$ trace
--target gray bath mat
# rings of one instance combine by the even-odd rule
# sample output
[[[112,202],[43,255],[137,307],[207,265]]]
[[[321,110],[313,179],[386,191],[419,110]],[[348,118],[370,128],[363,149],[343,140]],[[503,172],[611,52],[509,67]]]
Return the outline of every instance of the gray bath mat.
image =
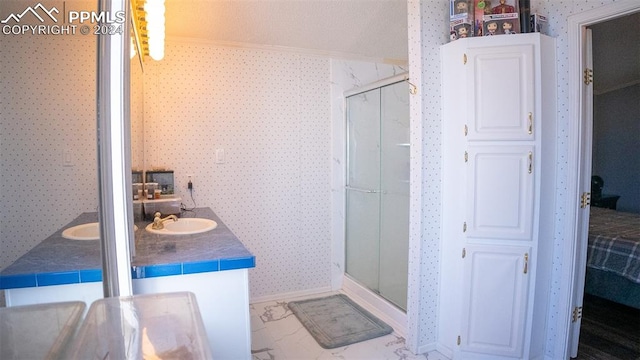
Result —
[[[345,295],[339,294],[321,298],[289,302],[288,306],[305,327],[323,348],[331,349],[367,340],[389,334],[393,331],[391,327],[352,301]]]

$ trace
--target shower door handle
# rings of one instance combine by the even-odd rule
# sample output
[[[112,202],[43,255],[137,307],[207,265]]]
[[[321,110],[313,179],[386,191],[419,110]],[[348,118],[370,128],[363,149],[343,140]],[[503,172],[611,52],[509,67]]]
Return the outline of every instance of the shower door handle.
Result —
[[[347,190],[351,190],[359,192],[368,193],[380,193],[380,191],[379,190],[367,189],[357,188],[355,187],[345,186],[346,191]]]

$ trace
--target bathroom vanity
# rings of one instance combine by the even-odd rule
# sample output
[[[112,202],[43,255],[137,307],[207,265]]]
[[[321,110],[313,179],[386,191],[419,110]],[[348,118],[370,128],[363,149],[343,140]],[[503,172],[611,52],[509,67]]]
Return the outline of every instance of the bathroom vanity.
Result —
[[[255,266],[255,258],[210,208],[197,208],[192,212],[188,212],[183,216],[211,219],[218,223],[215,229],[202,233],[187,235],[161,235],[146,231],[147,222],[138,222],[135,232],[136,252],[132,264],[131,275],[134,294],[144,294],[187,291],[195,294],[214,358],[249,359],[251,346],[248,283],[248,269]],[[49,237],[0,273],[0,288],[5,290],[7,306],[12,306],[69,301],[83,301],[88,305],[103,297],[100,246],[99,240],[69,240],[62,236],[63,230],[78,225],[97,221],[97,213],[83,213],[66,226]]]

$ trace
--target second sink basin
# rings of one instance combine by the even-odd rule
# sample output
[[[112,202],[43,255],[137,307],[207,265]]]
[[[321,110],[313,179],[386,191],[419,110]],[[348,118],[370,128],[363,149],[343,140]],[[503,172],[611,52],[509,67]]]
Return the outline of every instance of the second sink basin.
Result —
[[[66,229],[62,232],[62,236],[67,239],[74,240],[99,240],[100,236],[99,222],[92,222],[71,227]],[[134,225],[134,231],[137,230],[137,226]]]
[[[164,220],[164,229],[153,229],[152,227],[153,223],[146,226],[146,231],[157,234],[170,235],[187,235],[200,233],[212,230],[217,227],[217,223],[213,220],[202,218],[179,218],[178,221],[168,220]]]

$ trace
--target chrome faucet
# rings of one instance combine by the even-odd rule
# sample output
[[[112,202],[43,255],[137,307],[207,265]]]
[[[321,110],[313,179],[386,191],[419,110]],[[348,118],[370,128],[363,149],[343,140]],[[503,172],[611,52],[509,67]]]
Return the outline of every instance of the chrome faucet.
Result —
[[[154,219],[152,227],[152,229],[157,230],[163,229],[164,227],[164,221],[170,220],[171,219],[174,221],[178,221],[178,219],[176,215],[170,215],[164,218],[161,218],[161,213],[157,211],[154,215]]]

